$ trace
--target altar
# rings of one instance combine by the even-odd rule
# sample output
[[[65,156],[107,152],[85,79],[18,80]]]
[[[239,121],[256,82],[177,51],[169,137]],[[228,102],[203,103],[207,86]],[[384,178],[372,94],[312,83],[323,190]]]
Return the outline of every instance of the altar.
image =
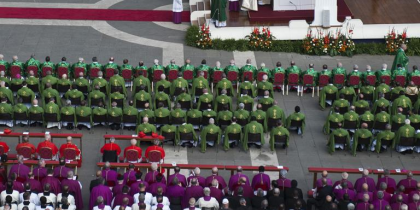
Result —
[[[287,11],[306,10],[314,10],[315,8],[315,0],[273,0],[273,11]]]

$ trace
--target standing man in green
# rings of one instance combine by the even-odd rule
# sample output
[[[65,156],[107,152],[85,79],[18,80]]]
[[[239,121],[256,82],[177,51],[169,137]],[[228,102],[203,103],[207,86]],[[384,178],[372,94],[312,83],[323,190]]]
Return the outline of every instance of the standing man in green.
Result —
[[[211,18],[214,23],[216,27],[225,27],[227,18],[225,10],[226,8],[227,1],[225,0],[213,0],[211,4]]]
[[[393,71],[397,69],[397,65],[400,64],[401,64],[403,68],[407,69],[408,65],[409,59],[405,53],[406,49],[407,51],[407,46],[404,44],[403,43],[397,51],[397,53],[394,59],[394,61],[392,66],[391,71]]]

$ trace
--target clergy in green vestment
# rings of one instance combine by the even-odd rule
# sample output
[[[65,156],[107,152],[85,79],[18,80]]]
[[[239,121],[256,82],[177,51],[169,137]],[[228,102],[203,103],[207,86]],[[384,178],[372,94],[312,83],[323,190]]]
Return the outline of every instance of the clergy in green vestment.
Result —
[[[30,123],[31,121],[31,127],[34,123],[36,124],[34,125],[39,124],[43,125],[44,123],[44,109],[40,106],[38,104],[38,100],[36,99],[35,98],[32,102],[32,106],[29,108],[28,112],[29,116],[32,114],[41,114],[42,118],[42,120],[40,121],[31,120]]]
[[[125,106],[123,110],[123,119],[127,116],[135,116],[137,120],[137,117],[139,113],[139,111],[135,108],[133,100],[131,100],[128,102],[128,106]],[[138,123],[125,123],[124,121],[123,125],[124,129],[126,127],[130,130],[134,130],[137,124]]]
[[[376,87],[374,94],[374,99],[376,99],[380,98],[379,95],[381,93],[385,95],[386,94],[390,92],[391,92],[391,88],[386,84],[384,83],[382,83]]]
[[[345,113],[344,112],[343,118],[344,116],[344,121],[343,126],[346,127],[346,123],[355,123],[355,127],[354,127],[348,130],[351,131],[353,133],[354,133],[354,129],[359,125],[359,116],[355,111],[355,107],[353,106],[351,106],[349,111]]]
[[[213,80],[213,76],[215,73],[216,72],[222,72],[222,74],[225,73],[225,70],[222,66],[221,68],[221,64],[219,60],[218,62],[217,60],[216,65],[215,67],[209,69],[209,74],[208,79],[212,82],[217,82]]]
[[[192,124],[186,123],[182,123],[184,124],[179,125],[176,132],[175,143],[176,145],[185,146],[186,144],[192,146],[196,146],[198,141],[198,138]],[[182,139],[182,134],[189,134],[191,133],[193,138],[192,140],[188,139]]]
[[[167,125],[162,126],[159,131],[159,134],[162,135],[164,134],[162,133],[176,133],[176,131],[177,127],[173,125],[165,124]],[[175,142],[175,139],[174,140]]]
[[[305,121],[306,119],[304,114],[300,112],[300,107],[298,106],[295,107],[295,112],[288,116],[286,122],[286,128],[288,128],[290,130],[296,130],[298,134],[299,135],[303,134],[305,129]],[[292,121],[296,121],[297,122],[301,121],[302,122],[302,126],[301,127],[297,127],[292,125]]]
[[[248,91],[248,95],[249,95],[254,98],[258,95],[257,94],[256,89],[254,84],[247,79],[249,78],[244,78],[243,82],[241,84],[240,82],[239,91],[241,93],[244,91],[242,90],[246,90]]]
[[[116,122],[109,122],[109,127],[110,125],[111,130],[119,130],[121,126],[121,122],[120,124],[118,121],[122,122],[122,117],[123,113],[121,108],[117,107],[117,103],[116,102],[112,102],[109,107],[107,113],[109,119],[108,120],[111,118],[114,118]]]
[[[25,66],[26,69],[28,69],[28,67],[32,67],[32,66],[36,67],[36,70],[34,71],[34,75],[39,75],[40,67],[41,64],[39,60],[36,59],[34,54],[32,54],[30,58],[26,61]]]
[[[175,102],[181,104],[181,108],[185,110],[188,109],[190,109],[192,106],[193,101],[191,95],[186,92],[186,89],[182,88],[181,93],[178,97],[177,95]]]
[[[210,73],[211,67],[207,65],[207,63],[205,59],[204,59],[201,61],[201,65],[197,66],[195,69],[195,75],[199,75],[199,72],[207,72],[207,80],[211,79],[210,78]]]
[[[205,89],[209,89],[208,79],[204,78],[204,72],[200,72],[200,73],[197,78],[195,78],[193,79],[192,88],[192,96],[196,96],[197,91],[202,93],[202,90]],[[197,95],[197,96],[201,96],[199,95]]]
[[[404,152],[407,150],[412,150],[412,147],[406,146],[400,146],[401,141],[404,140],[401,138],[414,138],[415,136],[415,129],[409,124],[411,123],[409,119],[407,119],[403,122],[406,124],[399,128],[395,135],[395,140],[392,146],[392,148],[394,148],[399,152]]]
[[[327,77],[334,82],[332,83],[336,85],[336,83],[334,81],[333,72],[330,70],[329,70],[327,65],[325,64],[324,63],[323,68],[318,74],[316,78],[316,82],[319,83],[319,78],[323,75],[329,76]],[[339,88],[341,88],[340,86]]]
[[[200,110],[205,110],[207,108],[206,105],[207,104],[213,104],[214,100],[214,98],[212,94],[208,93],[208,91],[207,89],[203,89],[203,95],[202,95],[198,98],[198,102],[197,104]]]
[[[278,105],[277,101],[274,101],[274,102],[273,106],[269,108],[266,112],[267,126],[268,130],[272,130],[270,129],[275,126],[275,123],[269,123],[271,122],[269,121],[274,122],[278,120],[281,120],[283,125],[287,124],[286,123],[286,118],[283,109],[281,109]]]
[[[405,82],[406,82],[408,75],[408,73],[406,69],[404,68],[399,64],[397,65],[397,69],[392,72],[392,78],[394,81],[395,85],[399,86],[403,86],[405,84],[400,84],[395,81],[397,77],[397,76],[401,76],[405,77]]]
[[[392,141],[390,145],[394,145],[395,137],[395,133],[391,131],[391,126],[392,125],[388,124],[385,126],[385,130],[382,131],[377,134],[371,146],[371,151],[374,151],[379,154],[383,149],[387,149],[388,148],[383,146],[386,142],[387,141]],[[391,147],[390,149],[392,149]]]
[[[61,108],[60,113],[60,114],[62,118],[69,116],[67,117],[73,117],[75,121],[69,122],[63,120],[62,123],[62,126],[67,126],[65,127],[69,130],[73,129],[74,126],[76,122],[75,114],[75,110],[74,106],[71,105],[71,101],[69,100],[67,100],[66,103],[66,105]]]
[[[364,96],[363,94],[359,94],[358,100],[356,100],[353,104],[358,112],[359,113],[365,113],[363,112],[369,109],[369,101],[368,103],[365,99],[364,101]],[[362,110],[360,111],[357,110]]]
[[[0,66],[4,66],[5,70],[5,74],[6,76],[10,76],[9,74],[9,70],[10,66],[9,62],[8,62],[4,60],[4,57],[1,53],[0,58]]]
[[[325,134],[329,135],[332,129],[330,128],[330,124],[332,123],[336,123],[336,124],[340,123],[343,124],[344,120],[344,116],[339,113],[339,109],[337,108],[335,108],[333,113],[332,113],[328,116],[327,120],[324,125],[323,130]]]
[[[127,95],[127,91],[125,85],[125,80],[118,74],[116,74],[118,70],[115,70],[115,72],[113,76],[109,79],[109,91],[112,92],[113,87],[115,90],[118,86],[122,91],[122,92],[125,96]]]
[[[145,87],[144,85],[140,85],[139,87],[139,91],[134,95],[134,106],[139,109],[142,109],[142,107],[138,108],[140,106],[137,104],[148,102],[146,103],[152,104],[152,98],[150,93],[145,91]]]
[[[147,117],[143,117],[142,122],[142,123],[137,126],[136,130],[136,134],[140,133],[138,132],[143,132],[147,135],[151,135],[152,132],[157,133],[157,129],[156,129],[155,125],[149,123],[149,118]],[[140,144],[140,142],[138,142],[137,146],[141,145]]]
[[[227,18],[226,11],[227,0],[213,0],[211,6],[211,11],[210,16],[216,27],[225,27]]]
[[[222,126],[222,121],[225,122],[230,122],[232,120],[233,114],[230,110],[226,109],[227,110],[222,110],[217,112],[217,116],[216,121],[218,124]],[[224,124],[223,124],[224,126],[226,125]],[[225,106],[227,106],[226,104]]]
[[[50,61],[50,56],[47,56],[45,59],[45,63],[44,61],[41,65],[40,63],[40,68],[38,74],[38,75],[42,75],[43,70],[41,69],[46,68],[48,67],[51,68],[51,72],[55,77],[56,73],[56,68],[55,70],[56,65]]]
[[[78,62],[74,63],[71,68],[71,72],[69,72],[69,78],[71,78],[75,76],[74,73],[76,68],[81,68],[85,70],[83,72],[85,76],[87,72],[87,65],[84,61],[84,59],[80,57],[78,60]]]
[[[420,123],[420,116],[419,114],[415,114],[411,112],[410,111],[410,115],[408,119],[409,119],[411,123],[417,124]]]
[[[21,98],[19,98],[18,97],[17,102],[13,107],[13,111],[14,115],[19,114],[23,115],[25,117],[29,116],[28,115],[28,110],[27,106],[22,103],[23,102]],[[15,124],[21,124],[21,126],[27,125],[28,121],[26,120],[15,120]],[[16,117],[15,115],[14,117]]]
[[[353,87],[349,87],[345,86],[339,91],[339,95],[342,94],[343,94],[345,99],[349,100],[349,103],[352,104],[355,102],[356,98],[356,93]]]
[[[397,114],[393,115],[392,114],[391,120],[393,125],[396,124],[401,124],[399,125],[403,124],[406,118],[406,115],[402,114],[403,110],[400,106],[397,110]]]
[[[22,84],[22,88],[20,88],[17,92],[17,97],[20,98],[25,98],[30,97],[30,98],[32,102],[35,98],[35,94],[31,89],[27,87],[27,85],[26,81],[23,81]],[[1,92],[0,90],[0,94],[1,96]]]
[[[117,65],[114,61],[114,58],[112,57],[110,57],[108,63],[103,66],[104,70],[109,69],[113,69],[114,71],[114,76],[115,74],[119,74],[117,75],[121,74],[121,72],[119,68],[118,63]],[[116,72],[115,71],[116,70],[118,70],[118,73]]]
[[[240,103],[238,106],[238,108],[234,113],[234,117],[239,121],[244,122],[242,123],[238,123],[241,124],[243,126],[247,124],[249,122],[250,116],[250,112],[244,109],[244,104]]]
[[[176,64],[176,62],[173,58],[170,62],[170,64],[165,67],[165,74],[168,74],[169,76],[169,71],[174,70],[176,70],[178,72],[180,70],[180,66]]]
[[[160,71],[165,72],[165,68],[161,65],[160,66],[159,61],[158,59],[154,59],[154,65],[149,68],[149,75],[150,75],[149,77],[150,79],[154,78],[154,71],[157,70],[162,70]]]
[[[237,105],[241,103],[242,103],[246,106],[244,107],[249,107],[251,108],[246,110],[251,111],[252,111],[252,110],[254,106],[254,99],[248,95],[248,90],[242,90],[241,94],[238,98],[237,101]]]
[[[7,87],[10,87],[10,84],[11,82],[7,76],[6,78],[6,72],[4,71],[0,71],[0,81],[1,81],[5,82]]]
[[[375,90],[374,86],[372,86],[368,84],[366,85],[361,87],[360,89],[360,93],[364,95],[365,97],[365,98],[369,98],[369,102],[371,99],[374,100],[374,90]],[[369,96],[371,97],[366,97],[368,96]]]
[[[156,109],[158,103],[163,103],[165,108],[166,106],[169,110],[171,108],[171,104],[169,96],[164,91],[163,86],[161,86],[158,88],[158,92],[155,94],[154,109]]]
[[[185,63],[181,68],[180,70],[183,74],[186,71],[191,71],[193,74],[193,79],[195,76],[195,69],[194,65],[191,64],[191,60],[190,59],[186,59]],[[187,82],[190,83],[192,82],[192,79],[188,79]]]
[[[3,81],[1,81],[0,84],[0,97],[4,97],[8,99],[7,100],[11,103],[9,104],[14,104],[13,92],[7,87],[6,88],[6,83]]]
[[[372,126],[375,118],[375,116],[369,111],[371,110],[368,110],[363,113],[365,114],[360,115],[360,118],[359,123],[369,123],[371,122],[372,124]]]
[[[334,101],[333,106],[332,104],[332,109],[333,109],[337,108],[341,110],[341,109],[345,109],[345,111],[346,113],[349,109],[350,105],[349,101],[348,101],[345,99],[343,94],[340,94],[339,97],[339,99]]]
[[[383,63],[385,64],[382,64],[382,68],[379,70],[378,70],[375,72],[377,79],[378,82],[383,82],[382,80],[382,76],[387,76],[391,77],[392,75],[391,71],[387,69],[387,64]]]
[[[405,94],[405,90],[404,88],[400,86],[395,86],[397,87],[392,88],[391,93],[391,99],[398,98],[401,94]]]
[[[149,78],[148,69],[148,68],[144,63],[144,61],[140,61],[138,65],[139,66],[137,66],[133,69],[133,73],[134,77],[138,77],[140,73],[141,71],[142,73],[142,75],[147,78]],[[142,72],[145,70],[147,74],[148,75],[146,75]]]
[[[89,92],[88,96],[89,106],[93,107],[92,106],[92,99],[96,101],[97,100],[101,100],[104,104],[105,102],[106,95],[102,92],[101,93],[99,85],[97,85],[95,86],[93,91]]]
[[[255,145],[261,146],[265,144],[264,134],[264,130],[262,125],[256,121],[255,117],[252,117],[250,122],[244,127],[244,135],[242,143],[243,149],[246,151],[248,151],[248,144],[250,140],[250,139],[248,139],[250,136],[250,134],[254,134],[259,135],[260,139],[260,142],[256,142],[255,139],[251,139],[252,141],[252,143],[257,144]]]
[[[275,75],[280,73],[286,75],[286,72],[284,68],[282,68],[282,66],[281,62],[277,62],[276,65],[276,67],[272,70],[270,75],[269,76],[270,81],[274,83],[274,82]],[[274,90],[276,90],[280,91],[281,87],[280,85],[276,85],[274,84]]]
[[[138,73],[138,77],[135,78],[133,82],[133,90],[136,92],[138,92],[141,85],[143,85],[147,88],[145,89],[148,93],[152,93],[151,88],[150,80],[147,78],[143,76],[143,71],[139,71]]]
[[[212,146],[216,146],[220,143],[220,139],[222,134],[220,127],[215,125],[215,120],[212,118],[209,119],[209,124],[203,128],[200,134],[201,140],[200,142],[201,146],[201,152],[204,153],[206,152],[207,144],[211,145]],[[208,134],[213,135],[217,135],[217,139],[213,142],[207,142],[207,136]]]
[[[379,94],[379,98],[377,99],[373,105],[372,109],[372,113],[376,113],[382,108],[388,113],[390,114],[391,112],[391,108],[390,103],[386,98],[385,100],[384,94],[380,93]]]
[[[242,141],[242,137],[243,135],[242,130],[242,126],[236,123],[237,121],[235,117],[232,118],[232,123],[227,127],[226,128],[224,134],[224,139],[223,146],[225,151],[227,151],[229,150],[231,145],[233,144],[235,146]],[[234,139],[237,140],[240,142],[235,142],[234,140],[230,140],[229,138],[229,134],[239,134],[239,139]]]
[[[246,61],[246,65],[242,67],[239,71],[240,77],[242,82],[243,80],[244,82],[244,78],[245,72],[251,72],[252,74],[252,78],[247,78],[250,80],[252,79],[253,81],[256,77],[257,69],[257,67],[253,66],[252,63],[251,59],[247,59]]]
[[[334,100],[338,98],[338,88],[331,83],[330,84],[322,88],[322,90],[320,94],[319,100],[319,104],[320,104],[322,110],[324,110],[325,109],[327,104],[332,105],[333,101],[331,101],[327,100],[327,94],[330,95],[335,95]]]
[[[84,94],[80,91],[75,88],[72,87],[75,85],[71,85],[69,90],[64,94],[66,95],[64,95],[66,99],[70,99],[70,98],[74,99],[76,98],[80,98],[80,100],[84,100]]]
[[[368,128],[368,126],[366,123],[362,123],[361,126],[361,128],[356,131],[352,140],[351,147],[352,150],[351,153],[354,156],[356,156],[356,151],[360,149],[362,150],[363,149],[370,146],[372,142],[373,136],[371,132]],[[362,139],[368,139],[368,142],[370,142],[366,145],[359,145],[359,140],[361,140]]]
[[[342,124],[340,122],[338,125],[338,128],[331,132],[328,139],[328,143],[327,144],[329,153],[331,154],[335,152],[335,150],[339,148],[344,150],[345,149],[345,145],[346,144],[349,145],[350,143],[350,136],[348,131],[342,128]],[[335,141],[337,140],[334,138],[345,138],[345,143],[345,144],[341,144],[337,144]]]
[[[91,108],[87,106],[87,102],[84,100],[81,101],[81,106],[76,107],[75,112],[76,117],[76,121],[78,129],[81,130],[82,128],[82,126],[84,126],[88,128],[88,130],[90,130],[92,123],[92,110]],[[77,120],[78,117],[87,117],[89,118],[89,122],[81,122]]]
[[[154,121],[155,116],[155,112],[151,109],[150,110],[150,105],[149,103],[145,103],[145,108],[141,111],[139,113],[139,117],[138,115],[139,121],[144,117],[147,117],[152,120]],[[169,111],[168,112],[169,114]]]
[[[373,126],[374,127],[378,124],[376,123],[380,123],[383,124],[381,123],[391,124],[391,117],[389,113],[387,113],[385,108],[381,108],[381,111],[375,115],[375,118]]]
[[[22,86],[22,82],[25,81],[20,76],[19,74],[19,78],[12,78],[10,82],[10,88],[13,89],[15,87],[17,89],[21,87]],[[7,85],[7,81],[5,81],[6,83]],[[12,91],[15,92],[17,91]],[[1,71],[0,73],[1,75]]]
[[[362,72],[362,79],[366,86],[367,82],[368,83],[367,80],[368,77],[371,76],[375,76],[374,79],[375,77],[375,80],[373,84],[368,84],[369,85],[376,86],[376,82],[377,82],[375,72],[373,72],[370,65],[368,65],[366,66],[366,70],[363,74]]]
[[[5,125],[9,127],[13,127],[13,108],[11,104],[8,104],[6,98],[1,98],[0,109],[0,114],[4,115],[9,114],[10,116],[10,118],[6,120],[7,119],[4,119],[0,120],[0,124],[3,125]],[[7,152],[6,150],[5,152]]]
[[[26,79],[25,81],[26,81],[28,85],[33,87],[39,91],[41,90],[40,87],[40,82],[39,78],[35,77],[35,72],[31,71],[29,71],[29,75]],[[33,91],[36,92],[38,91]]]
[[[238,66],[235,65],[235,61],[232,59],[231,61],[230,59],[230,63],[229,65],[225,67],[225,74],[228,75],[229,75],[229,72],[233,71],[238,73],[238,78],[239,76],[240,70]],[[231,81],[235,84],[237,84],[235,83],[239,80],[234,80],[236,81]]]
[[[26,73],[24,71],[24,64],[18,60],[18,56],[14,55],[16,56],[13,56],[13,60],[10,64],[10,68],[11,70],[13,66],[15,66],[19,68],[20,69],[20,73],[19,71],[20,75],[22,75],[24,78]],[[13,77],[16,75],[10,75]],[[11,71],[10,69],[10,73],[12,73]]]
[[[92,87],[96,87],[94,86],[98,85],[102,93],[103,92],[104,94],[108,94],[109,92],[109,88],[108,81],[105,81],[107,80],[103,78],[103,74],[100,70],[100,72],[98,72],[98,77],[93,80],[92,83]]]
[[[91,74],[91,70],[93,69],[97,69],[101,72],[103,72],[103,68],[102,64],[99,63],[97,57],[93,57],[92,59],[92,63],[91,64],[87,66],[88,74],[86,74],[90,76]],[[90,78],[91,80],[96,78]]]
[[[226,78],[226,74],[223,73],[222,75],[222,79],[217,83],[216,88],[215,95],[218,96],[221,92],[223,89],[227,91],[226,95],[229,95],[227,96],[232,97],[234,92],[233,86],[231,81],[230,81]]]
[[[42,101],[43,103],[47,103],[50,98],[54,98],[56,103],[60,108],[61,106],[61,99],[60,95],[57,90],[53,89],[51,84],[50,83],[46,83],[46,87],[42,93],[41,95],[42,97]]]
[[[217,113],[212,109],[212,105],[210,104],[209,103],[207,109],[202,111],[203,117],[206,117],[207,119],[211,118],[215,118],[217,117]]]
[[[202,111],[201,111],[197,108],[197,104],[195,103],[193,104],[191,109],[187,111],[187,123],[191,123],[190,122],[189,120],[194,119],[198,119],[198,122],[201,123],[201,120],[203,115]],[[196,126],[198,125],[193,125]]]
[[[123,62],[123,64],[122,65],[118,67],[120,71],[121,74],[123,70],[127,70],[131,72],[132,73],[134,69],[134,67],[127,62],[129,62],[128,59],[124,59]],[[132,78],[130,78],[130,82],[131,81],[133,77],[133,73],[132,76]]]
[[[67,62],[66,59],[67,61],[66,57],[62,57],[61,61],[58,63],[57,63],[55,68],[56,70],[56,76],[60,78],[61,78],[59,74],[58,76],[58,70],[59,68],[63,68],[67,69],[68,72],[65,74],[70,74],[71,76],[71,67],[70,63]]]
[[[99,101],[98,106],[97,106],[92,109],[92,120],[93,126],[101,125],[106,126],[108,113],[108,110],[104,108],[104,103]],[[105,122],[102,122],[104,121],[97,119],[100,117],[105,118]],[[114,126],[113,129],[115,129]]]
[[[257,91],[258,93],[262,92],[262,93],[266,91],[269,91],[270,95],[270,97],[274,98],[273,97],[273,85],[272,83],[268,81],[268,76],[266,75],[264,75],[262,81],[258,82],[257,83]],[[260,95],[259,93],[258,95]]]
[[[398,107],[400,107],[406,110],[410,110],[412,109],[412,105],[411,101],[408,97],[404,95],[404,91],[402,91],[401,90],[400,95],[397,99],[396,98],[392,104],[392,107],[391,114],[396,114],[396,111]]]
[[[270,95],[269,91],[265,91],[264,94],[264,96],[258,100],[259,101],[257,102],[263,106],[263,110],[266,111],[269,107],[273,106],[274,102],[274,100]]]
[[[52,88],[55,89],[57,85],[58,80],[59,79],[54,76],[53,76],[51,71],[47,71],[46,74],[46,76],[41,79],[41,91],[45,88],[46,84],[46,83],[50,83]]]
[[[90,86],[89,82],[85,77],[84,79],[84,75],[81,71],[78,76],[78,77],[73,84],[78,88],[86,88],[89,93],[90,91]]]
[[[180,104],[176,104],[174,108],[170,113],[170,120],[171,124],[180,124],[181,120],[183,122],[186,122],[187,118],[186,111],[181,109],[181,105]]]
[[[120,89],[119,87],[115,89],[115,92],[111,93],[109,96],[108,108],[109,107],[110,107],[112,102],[117,102],[115,101],[119,100],[117,101],[122,100],[122,104],[118,105],[121,107],[121,106],[126,103],[126,96],[124,94],[120,93]]]
[[[406,49],[407,51],[407,46],[404,44],[402,44],[398,50],[397,50],[391,70],[392,71],[396,70],[397,69],[397,65],[399,64],[406,69],[407,69],[408,65],[409,59],[405,53]]]
[[[285,148],[289,146],[289,135],[290,135],[288,130],[282,125],[281,121],[278,121],[277,124],[277,126],[272,129],[270,133],[270,139],[269,144],[270,142],[270,147],[271,151],[274,151],[275,145],[275,137],[278,136],[286,136],[286,142],[287,143],[283,144],[283,148]]]
[[[49,99],[49,102],[44,105],[44,112],[48,114],[56,114],[57,116],[56,120],[59,122],[60,120],[60,110],[59,106],[55,103],[55,97],[54,99],[53,97]],[[52,123],[48,122],[48,125],[45,127],[50,128],[55,126],[59,126],[58,125],[57,123]],[[47,121],[47,119],[44,120]]]
[[[172,82],[170,93],[171,96],[175,96],[179,95],[182,88],[183,88],[187,89],[187,93],[188,91],[188,84],[187,80],[184,79],[182,73],[180,72],[178,72],[178,78],[173,81]],[[180,91],[177,93],[175,92]]]
[[[337,65],[337,67],[332,70],[332,76],[334,77],[336,75],[345,75],[343,76],[347,75],[347,71],[346,70],[343,66],[341,62],[338,62]]]
[[[305,75],[309,75],[313,77],[313,83],[311,84],[306,84],[311,87],[315,86],[317,81],[318,81],[318,73],[315,69],[314,71],[314,65],[312,62],[310,65],[309,63],[309,67],[306,71],[302,72],[302,75],[300,75],[302,79],[303,82],[303,78]]]
[[[220,95],[216,97],[214,105],[215,109],[216,112],[222,110],[223,110],[224,105],[227,105],[228,109],[228,110],[232,111],[232,98],[228,96],[227,95],[227,91],[224,89],[223,88]],[[221,105],[223,107],[218,107]]]
[[[59,89],[59,87],[64,87],[71,86],[72,83],[68,78],[66,74],[63,74],[61,80],[60,78],[57,82],[57,89]],[[61,97],[62,96],[64,95],[61,91],[64,91],[65,90],[62,90],[60,90],[60,93]],[[67,92],[67,91],[66,89],[65,92]],[[62,95],[61,94],[63,94],[63,95]]]
[[[254,76],[258,79],[257,77],[259,73],[260,74],[261,72],[266,74],[264,75],[267,75],[267,80],[269,79],[271,75],[271,71],[270,69],[266,67],[265,63],[261,63],[260,67],[256,72],[256,76]]]
[[[417,100],[413,106],[413,109],[414,113],[419,113],[420,107],[420,100]]]
[[[300,68],[297,65],[296,67],[295,61],[291,61],[290,65],[291,66],[287,68],[286,71],[287,77],[291,74],[296,74],[301,75],[301,71],[302,72]]]
[[[413,70],[409,75],[408,81],[412,81],[410,80],[414,77],[420,77],[420,70],[419,70],[417,65],[414,65],[413,68]]]
[[[257,121],[263,125],[264,131],[265,132],[266,132],[268,131],[267,124],[266,116],[266,112],[262,110],[262,106],[261,104],[257,104],[256,108],[257,108],[256,110],[251,112],[250,117],[255,117]]]
[[[352,87],[356,88],[360,88],[362,84],[361,81],[362,83],[362,73],[357,69],[359,68],[358,65],[354,65],[353,69],[354,70],[350,72],[347,76],[348,86],[350,86],[350,79],[352,77],[357,77],[359,78],[359,82],[360,83],[356,84],[351,85]]]
[[[170,113],[169,109],[163,106],[165,105],[161,102],[159,103],[158,103],[157,107],[159,108],[155,109],[154,114],[155,118],[164,118],[169,117]]]
[[[170,94],[171,85],[172,85],[167,79],[166,81],[166,76],[165,74],[161,74],[160,80],[156,82],[155,88],[156,90],[161,86],[163,86],[164,90],[167,94]]]

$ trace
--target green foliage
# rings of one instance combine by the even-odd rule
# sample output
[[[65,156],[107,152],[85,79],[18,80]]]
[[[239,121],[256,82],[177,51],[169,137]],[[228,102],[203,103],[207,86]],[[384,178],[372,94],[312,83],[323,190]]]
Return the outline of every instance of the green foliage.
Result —
[[[186,45],[194,47],[198,46],[196,44],[199,38],[199,27],[197,26],[190,26],[187,30],[185,41],[186,41]]]

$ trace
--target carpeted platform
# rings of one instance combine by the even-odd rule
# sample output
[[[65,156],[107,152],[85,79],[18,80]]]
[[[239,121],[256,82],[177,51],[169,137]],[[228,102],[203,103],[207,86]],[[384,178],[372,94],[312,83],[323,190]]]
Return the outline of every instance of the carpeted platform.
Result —
[[[7,18],[30,19],[51,19],[74,20],[91,20],[114,21],[145,21],[168,22],[172,22],[172,11],[152,10],[127,10],[105,9],[76,9],[54,8],[20,8],[0,7],[0,18]],[[190,22],[190,12],[185,10],[182,14],[182,22]]]
[[[314,18],[314,10],[308,10],[286,11],[273,11],[271,4],[266,6],[259,6],[257,11],[249,11],[248,14],[250,22],[259,22],[261,23],[273,21],[278,21],[303,20],[312,21]],[[344,0],[337,0],[338,12],[338,21],[343,21],[346,16],[352,16],[351,12]]]

